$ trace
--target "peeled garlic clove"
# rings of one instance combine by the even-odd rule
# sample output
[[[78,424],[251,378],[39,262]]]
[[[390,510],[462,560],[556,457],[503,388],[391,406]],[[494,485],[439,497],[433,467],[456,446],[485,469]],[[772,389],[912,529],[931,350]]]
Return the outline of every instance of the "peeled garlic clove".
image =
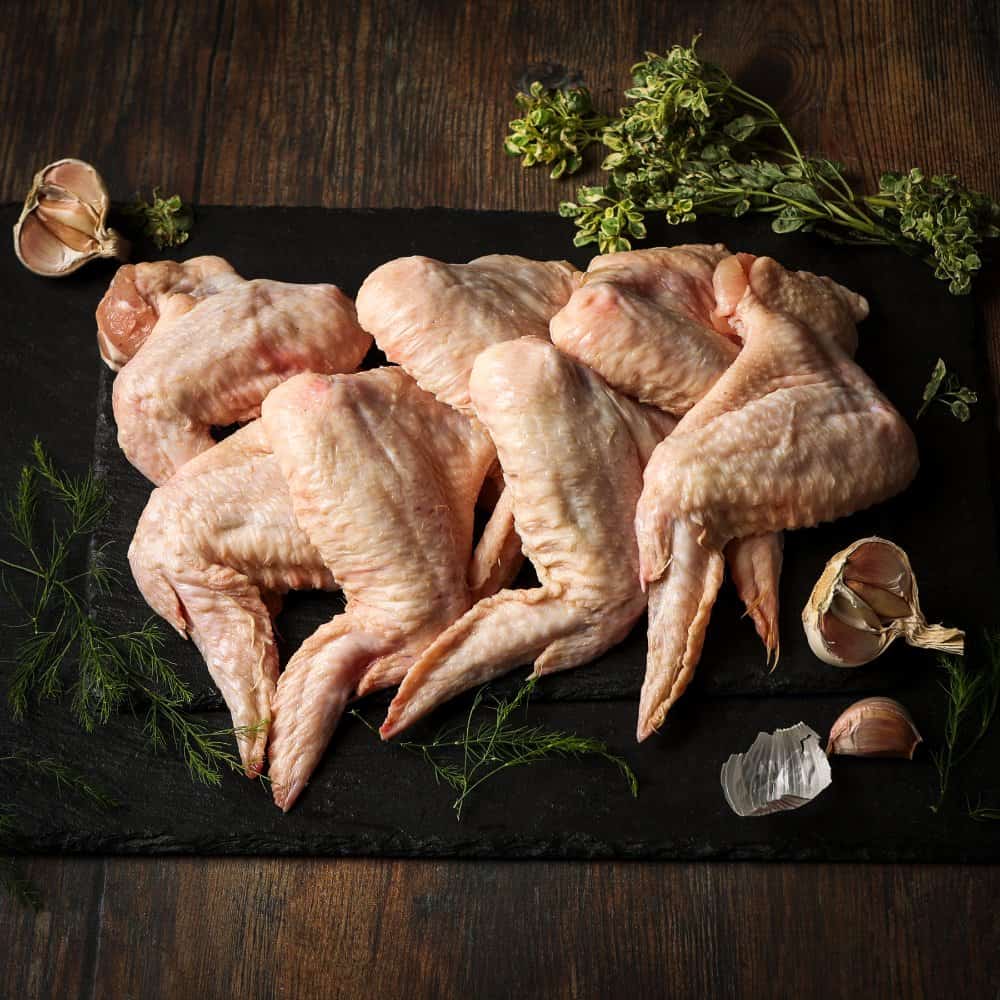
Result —
[[[801,722],[792,727],[778,730],[771,734],[760,732],[748,752],[730,756],[721,769],[721,782],[726,801],[737,815],[744,817],[765,815],[779,811],[795,809],[810,801],[832,783],[829,761],[821,748],[819,734]]]
[[[826,753],[870,757],[895,757],[911,759],[922,739],[908,711],[897,701],[884,697],[870,697],[854,703],[840,715],[831,728]]]
[[[957,629],[928,625],[920,609],[917,584],[907,554],[892,542],[875,537],[859,540],[838,553],[829,561],[812,592],[802,615],[805,631],[813,652],[825,662],[842,667],[856,667],[873,660],[896,639],[902,637],[911,645],[960,654],[964,652],[964,633]]]
[[[121,260],[128,259],[129,244],[120,234],[105,225],[109,207],[108,192],[101,177],[91,165],[75,159],[64,159],[49,165],[36,174],[14,232],[15,252],[23,264],[31,271],[42,276],[57,277],[71,273],[89,261],[98,257],[115,257]]]

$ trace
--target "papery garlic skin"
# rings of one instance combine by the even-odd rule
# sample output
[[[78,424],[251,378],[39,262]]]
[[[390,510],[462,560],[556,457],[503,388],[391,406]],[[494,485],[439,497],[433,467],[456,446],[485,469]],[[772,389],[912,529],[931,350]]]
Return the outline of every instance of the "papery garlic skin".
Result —
[[[772,734],[760,732],[748,752],[731,755],[722,767],[720,778],[726,800],[734,812],[741,817],[756,817],[798,808],[810,801],[832,783],[829,761],[821,747],[819,735],[808,726],[801,722],[792,727],[777,730]]]
[[[892,542],[877,536],[857,541],[832,557],[817,582],[801,616],[811,650],[821,660],[837,667],[857,667],[872,661],[900,636],[911,645],[960,655],[964,654],[964,634],[961,630],[928,624],[920,609],[917,584],[906,553]]]
[[[72,273],[89,261],[99,257],[114,257],[124,261],[128,256],[130,245],[117,231],[105,226],[109,205],[109,197],[103,181],[94,167],[82,161],[68,158],[50,164],[37,173],[13,231],[15,252],[22,264],[35,274],[47,277],[59,277]]]
[[[869,697],[854,703],[839,716],[831,728],[826,750],[827,756],[832,754],[869,757],[912,758],[922,739],[909,712],[899,702],[887,697]]]

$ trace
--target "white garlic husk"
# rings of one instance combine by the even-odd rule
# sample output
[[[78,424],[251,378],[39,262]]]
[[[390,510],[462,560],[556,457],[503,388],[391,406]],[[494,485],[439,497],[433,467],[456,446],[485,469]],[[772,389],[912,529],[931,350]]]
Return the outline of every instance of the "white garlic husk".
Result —
[[[831,769],[826,755],[822,750],[819,734],[801,722],[792,727],[777,730],[772,734],[760,732],[748,752],[731,755],[721,768],[720,780],[726,801],[737,815],[744,817],[756,817],[798,808],[810,801],[831,784]]]
[[[59,277],[72,273],[91,260],[101,257],[113,257],[123,261],[127,260],[130,246],[126,238],[106,225],[110,202],[106,186],[94,167],[78,159],[66,158],[48,165],[37,173],[13,231],[15,251],[22,264],[35,274],[47,277]]]
[[[917,584],[907,555],[900,547],[885,539],[872,537],[858,540],[831,558],[814,588],[801,617],[811,649],[824,662],[840,667],[858,667],[873,660],[900,636],[910,645],[960,655],[964,654],[964,632],[958,629],[928,624],[920,609]]]
[[[911,759],[922,739],[910,714],[903,705],[893,699],[879,696],[866,698],[854,703],[839,716],[831,728],[826,751],[827,755],[835,754],[868,757],[886,757]]]

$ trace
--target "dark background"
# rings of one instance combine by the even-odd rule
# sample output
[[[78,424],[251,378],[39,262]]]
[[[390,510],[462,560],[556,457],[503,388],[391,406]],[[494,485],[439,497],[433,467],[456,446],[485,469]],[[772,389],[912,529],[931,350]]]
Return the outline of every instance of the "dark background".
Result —
[[[995,4],[966,3],[600,4],[308,3],[60,3],[4,2],[0,23],[0,203],[22,198],[38,166],[72,154],[97,163],[117,198],[158,183],[197,203],[553,209],[560,195],[541,172],[522,172],[499,148],[514,92],[532,64],[555,62],[582,75],[600,103],[615,107],[634,59],[703,30],[702,54],[723,63],[741,82],[777,103],[804,142],[839,158],[870,183],[881,169],[950,170],[996,195],[1000,84],[1000,15]],[[422,862],[385,860],[95,859],[36,859],[26,866],[46,899],[39,916],[0,900],[0,952],[9,955],[0,986],[10,996],[352,996],[387,990],[402,996],[589,996],[996,995],[998,987],[998,866]],[[95,379],[93,347],[65,340],[57,327],[39,337],[34,357],[0,346],[4,371],[50,409],[46,427],[83,466],[90,456],[94,415],[63,404],[75,386]],[[0,398],[11,461],[20,457],[37,425],[25,423],[16,394]],[[976,293],[994,349],[1000,318],[993,268]]]

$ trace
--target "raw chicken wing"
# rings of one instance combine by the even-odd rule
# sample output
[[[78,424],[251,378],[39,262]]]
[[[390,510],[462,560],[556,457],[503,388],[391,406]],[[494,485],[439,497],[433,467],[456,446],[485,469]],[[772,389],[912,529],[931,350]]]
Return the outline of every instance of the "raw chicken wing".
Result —
[[[497,447],[518,531],[542,585],[531,590],[504,590],[478,603],[435,641],[408,671],[380,731],[388,739],[454,695],[533,659],[536,674],[568,669],[593,659],[623,638],[646,607],[640,586],[633,518],[641,483],[642,461],[674,424],[672,418],[613,393],[598,377],[539,338],[528,337],[490,347],[476,358],[470,383],[472,403]]]
[[[719,313],[745,341],[741,354],[656,451],[648,465],[636,518],[642,580],[649,588],[649,650],[637,732],[640,741],[656,730],[691,678],[701,650],[708,618],[722,575],[722,549],[730,539],[807,526],[844,516],[897,494],[912,480],[918,464],[914,436],[896,411],[848,354],[856,342],[854,324],[868,313],[865,300],[830,281],[788,272],[770,258],[730,258],[721,261],[714,276]]]
[[[142,345],[116,377],[112,393],[120,446],[131,463],[155,483],[163,483],[187,461],[213,446],[212,427],[247,421],[259,415],[261,401],[273,387],[299,371],[346,372],[355,370],[370,346],[370,338],[359,328],[352,302],[333,285],[299,285],[260,279],[248,281],[228,275],[226,286],[202,297],[175,289],[161,301],[158,320]],[[204,294],[204,285],[194,290]]]
[[[626,252],[594,257],[578,288],[550,323],[551,339],[561,350],[592,368],[617,390],[643,402],[649,403],[678,417],[690,410],[709,390],[738,355],[740,349],[726,320],[718,315],[713,279],[718,263],[731,255],[723,245],[688,245]],[[773,534],[733,540],[725,550],[733,580],[770,658],[778,655],[778,587],[782,558],[782,536]]]
[[[475,499],[494,454],[492,444],[479,426],[420,389],[402,369],[394,367],[348,376],[298,375],[273,391],[264,402],[261,418],[290,489],[295,515],[345,592],[346,610],[314,633],[291,659],[278,684],[270,751],[270,774],[275,802],[286,810],[293,804],[315,768],[351,695],[397,684],[420,653],[472,604],[465,574],[471,553]]]
[[[278,675],[278,660],[270,615],[277,612],[281,595],[291,589],[333,589],[335,583],[319,554],[296,523],[285,481],[257,420],[186,465],[170,482],[153,491],[138,524],[128,555],[135,581],[148,604],[183,636],[194,640],[225,700],[236,728],[264,724],[252,738],[238,741],[247,775],[261,772],[271,716],[271,701]]]

